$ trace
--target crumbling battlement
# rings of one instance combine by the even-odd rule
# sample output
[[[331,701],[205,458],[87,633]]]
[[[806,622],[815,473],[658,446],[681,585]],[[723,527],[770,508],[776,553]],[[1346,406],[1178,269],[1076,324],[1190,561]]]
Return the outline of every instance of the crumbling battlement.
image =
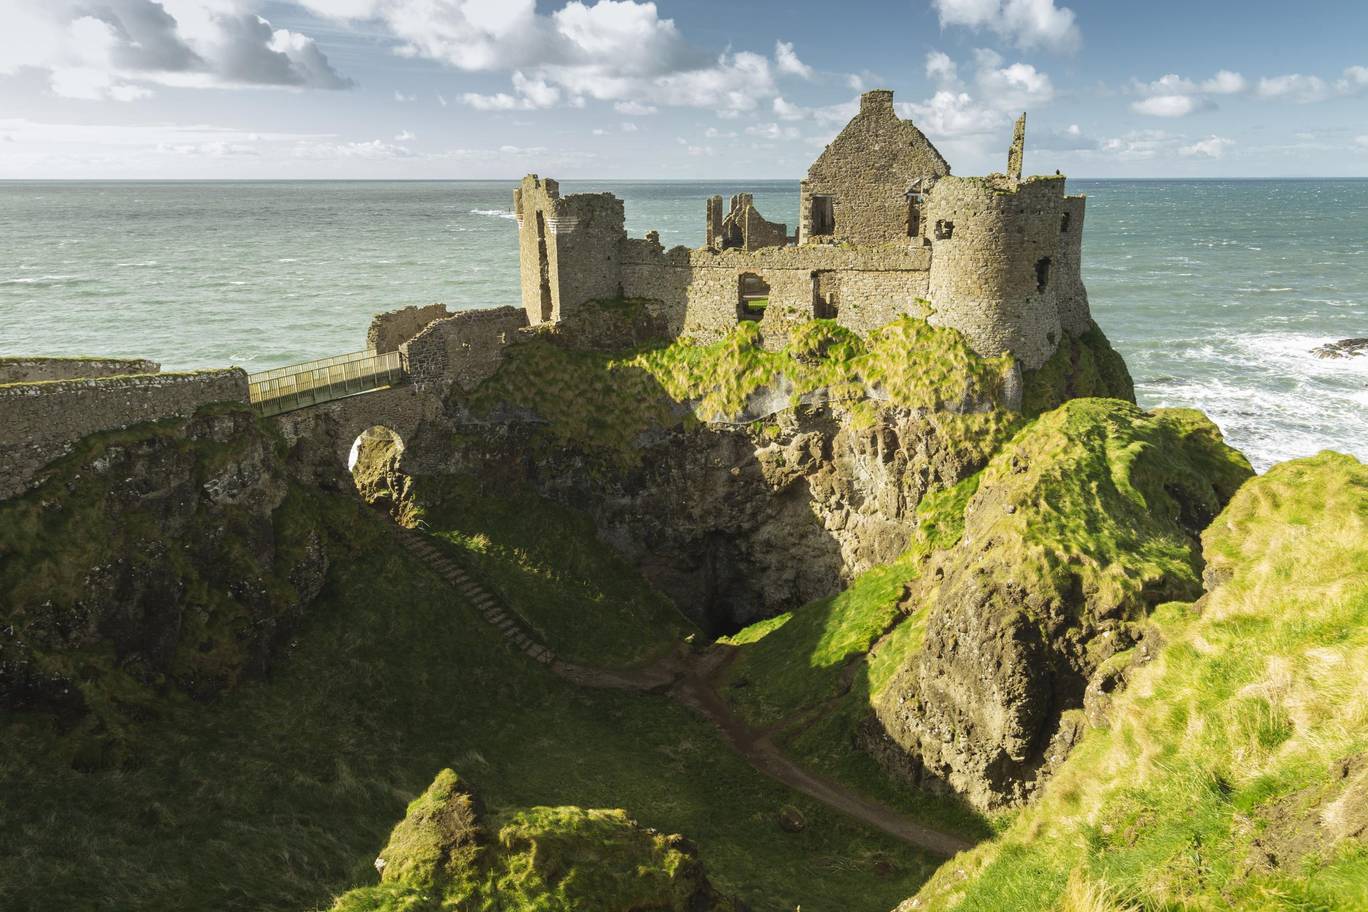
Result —
[[[411,306],[374,316],[368,330],[367,347],[370,351],[380,354],[396,351],[432,322],[452,316],[443,303],[424,306]]]
[[[0,384],[35,382],[159,373],[161,367],[158,363],[145,359],[78,357],[0,357]]]
[[[723,197],[719,195],[710,198],[707,205],[707,247],[718,250],[737,248],[748,251],[769,247],[783,246],[791,241],[785,224],[771,222],[762,217],[754,204],[752,193],[742,193],[731,197],[729,210],[724,213],[722,206]]]
[[[455,385],[469,392],[480,382],[493,374],[502,360],[504,347],[512,341],[517,331],[527,326],[527,315],[519,308],[508,306],[496,308],[459,312],[446,318],[433,321],[399,347],[404,354],[410,379],[418,387]]]
[[[1084,198],[1066,196],[1063,177],[1021,178],[1025,141],[1025,116],[1016,124],[1006,173],[977,178],[954,178],[944,158],[913,124],[898,117],[891,92],[880,90],[863,95],[859,112],[815,161],[800,189],[799,233],[790,239],[785,226],[762,218],[748,193],[736,194],[725,213],[720,195],[707,200],[705,246],[665,250],[654,231],[641,240],[625,236],[622,202],[607,194],[560,196],[557,182],[529,175],[514,194],[520,229],[523,298],[529,324],[562,322],[590,301],[614,298],[640,299],[673,335],[687,334],[705,341],[726,334],[741,320],[759,321],[767,345],[783,345],[789,326],[819,317],[865,333],[904,313],[921,313],[929,300],[935,323],[959,330],[982,356],[1013,354],[1024,369],[1036,369],[1054,352],[1065,331],[1080,335],[1092,325],[1080,271]]]
[[[189,373],[148,374],[0,385],[0,481],[0,500],[17,495],[32,485],[42,467],[70,451],[75,442],[91,434],[163,418],[188,416],[206,404],[228,401],[248,404],[247,374],[238,367]]]

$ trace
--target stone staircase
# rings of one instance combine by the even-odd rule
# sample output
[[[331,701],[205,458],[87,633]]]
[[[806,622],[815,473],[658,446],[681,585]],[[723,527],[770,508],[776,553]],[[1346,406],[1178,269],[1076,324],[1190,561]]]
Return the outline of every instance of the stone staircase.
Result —
[[[556,661],[554,653],[536,638],[523,621],[508,611],[497,597],[469,576],[466,571],[434,544],[430,537],[412,529],[397,527],[399,539],[407,551],[440,575],[471,602],[488,622],[499,631],[508,643],[536,661],[549,665]]]

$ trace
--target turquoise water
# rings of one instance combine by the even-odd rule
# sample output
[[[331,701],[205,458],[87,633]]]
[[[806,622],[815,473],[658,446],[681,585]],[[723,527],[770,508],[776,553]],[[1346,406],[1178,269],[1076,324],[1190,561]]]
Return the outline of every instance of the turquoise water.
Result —
[[[377,183],[0,183],[0,354],[103,354],[151,357],[170,369],[237,364],[253,370],[360,349],[371,313],[441,300],[456,309],[518,304],[516,236],[510,211],[512,182]],[[1316,360],[1309,349],[1330,340],[1368,334],[1368,181],[1071,181],[1071,190],[1088,194],[1084,269],[1095,316],[1128,360],[1144,404],[1202,407],[1258,466],[1331,447],[1368,459],[1368,359]],[[710,194],[752,190],[762,211],[776,220],[796,220],[797,183],[566,182],[563,191],[610,190],[625,199],[632,234],[658,228],[666,245],[702,243],[704,202]]]

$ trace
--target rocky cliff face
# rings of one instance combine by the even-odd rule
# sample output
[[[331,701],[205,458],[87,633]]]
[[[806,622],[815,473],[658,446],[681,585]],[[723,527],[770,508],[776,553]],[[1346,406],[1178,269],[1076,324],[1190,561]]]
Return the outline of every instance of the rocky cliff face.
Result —
[[[927,491],[949,486],[980,468],[1018,423],[1019,380],[1010,361],[975,357],[954,332],[932,329],[908,319],[869,344],[819,325],[784,353],[767,353],[748,328],[714,346],[675,345],[630,358],[614,359],[532,342],[513,350],[501,373],[472,397],[457,397],[448,404],[448,417],[461,431],[435,461],[428,446],[425,460],[453,473],[476,473],[492,489],[520,482],[593,516],[600,536],[635,563],[652,582],[707,629],[722,632],[835,592],[854,574],[899,555],[913,530],[915,506]]]
[[[321,533],[287,476],[282,447],[246,409],[228,407],[203,410],[190,419],[161,422],[89,438],[60,463],[42,487],[0,505],[0,705],[102,711],[117,703],[136,702],[142,689],[174,685],[200,697],[217,693],[246,675],[263,671],[284,634],[319,591],[328,564]]]
[[[1158,603],[1195,598],[1201,591],[1202,562],[1199,536],[1251,472],[1245,459],[1222,443],[1216,427],[1196,412],[1162,411],[1151,414],[1116,400],[1082,399],[1046,414],[993,457],[964,513],[964,532],[956,545],[933,555],[909,589],[906,604],[929,612],[923,648],[908,660],[883,694],[867,743],[893,767],[922,784],[951,789],[987,809],[1025,799],[1065,756],[1080,733],[1087,684],[1112,656],[1135,646],[1144,636],[1145,618]]]

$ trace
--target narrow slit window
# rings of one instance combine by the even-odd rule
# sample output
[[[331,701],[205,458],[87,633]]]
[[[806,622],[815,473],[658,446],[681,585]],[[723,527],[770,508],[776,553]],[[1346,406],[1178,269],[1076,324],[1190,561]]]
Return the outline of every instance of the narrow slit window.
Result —
[[[1051,264],[1051,259],[1047,257],[1037,261],[1035,268],[1037,291],[1042,292],[1046,290],[1049,280]]]

